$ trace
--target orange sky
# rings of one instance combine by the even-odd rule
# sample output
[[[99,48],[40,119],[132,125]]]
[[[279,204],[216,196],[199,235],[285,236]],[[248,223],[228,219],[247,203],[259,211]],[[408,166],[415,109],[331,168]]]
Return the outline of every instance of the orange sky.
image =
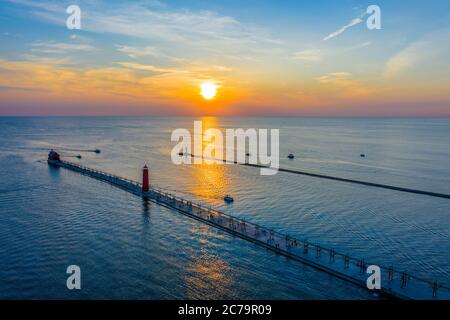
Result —
[[[308,12],[316,12],[320,7],[292,3],[292,12],[297,12],[303,19],[285,11],[276,18],[279,24],[257,19],[264,14],[255,8],[254,17],[249,17],[239,6],[225,14],[210,7],[206,10],[185,9],[174,6],[155,7],[125,6],[117,4],[119,10],[110,10],[105,2],[91,3],[82,1],[80,5],[86,14],[82,30],[66,30],[64,15],[60,16],[60,4],[44,5],[22,0],[1,8],[4,16],[0,24],[6,31],[0,36],[3,44],[0,54],[0,115],[203,115],[320,116],[450,116],[450,65],[449,22],[438,18],[428,21],[435,11],[442,10],[436,5],[431,11],[399,7],[387,3],[383,4],[383,10],[405,15],[414,14],[428,22],[426,30],[386,15],[383,30],[369,31],[365,26],[365,11],[363,7],[338,8],[333,15],[327,10],[319,23],[306,19]],[[208,81],[218,85],[217,96],[208,102],[200,94],[201,84]],[[8,21],[14,21],[20,34],[9,27]],[[275,12],[283,8],[273,5],[270,10]]]

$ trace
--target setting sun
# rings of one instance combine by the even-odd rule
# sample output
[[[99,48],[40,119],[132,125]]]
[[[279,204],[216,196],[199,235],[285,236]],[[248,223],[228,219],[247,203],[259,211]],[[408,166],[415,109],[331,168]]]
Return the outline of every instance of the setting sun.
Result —
[[[209,100],[213,99],[216,95],[218,86],[213,83],[209,82],[203,82],[201,86],[201,95],[202,95],[204,99]]]

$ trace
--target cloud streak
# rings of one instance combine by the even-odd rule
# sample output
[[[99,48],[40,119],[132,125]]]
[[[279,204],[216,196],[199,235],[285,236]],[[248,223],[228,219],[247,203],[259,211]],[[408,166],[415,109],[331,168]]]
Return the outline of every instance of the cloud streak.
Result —
[[[257,54],[263,52],[267,52],[269,48],[281,43],[279,39],[271,36],[265,28],[243,23],[230,16],[219,14],[213,11],[203,10],[174,9],[159,3],[155,5],[144,5],[140,2],[132,4],[116,4],[96,1],[82,4],[82,12],[90,13],[83,16],[83,30],[100,34],[110,33],[148,41],[154,41],[162,43],[169,43],[175,47],[181,45],[187,49],[220,54],[226,53],[243,55],[247,53]],[[64,25],[66,17],[64,5],[49,1],[37,3],[25,0],[9,0],[33,15],[37,18],[53,24]],[[118,49],[136,58],[139,54],[130,47],[123,46]],[[148,49],[147,54],[152,54]]]
[[[335,72],[322,76],[316,79],[321,83],[324,84],[331,83],[335,83],[342,80],[346,80],[352,76],[352,74],[348,72]]]
[[[450,36],[450,29],[444,29],[446,30],[441,30],[431,33],[412,43],[393,56],[386,62],[384,72],[383,74],[385,78],[393,78],[402,74],[414,68],[421,67],[426,70],[427,66],[435,60],[446,59],[450,53],[450,44],[446,41]]]
[[[170,68],[163,68],[151,65],[146,65],[137,63],[125,62],[118,62],[119,65],[125,68],[140,71],[144,71],[153,74],[160,75],[169,74],[173,75],[178,74],[184,74],[188,73],[186,70]]]
[[[165,59],[178,62],[184,61],[184,59],[169,55],[163,52],[159,49],[155,47],[149,46],[142,47],[138,47],[123,45],[116,45],[116,50],[124,54],[133,59],[136,59],[144,57],[150,57],[154,58]]]
[[[352,20],[346,25],[335,31],[331,33],[322,39],[323,41],[327,41],[340,35],[346,31],[348,29],[359,24],[364,21],[363,20],[362,17],[359,17]]]
[[[318,62],[322,60],[322,55],[320,50],[318,49],[308,49],[296,53],[293,55],[291,59],[296,60],[306,61],[309,62]]]
[[[69,43],[57,42],[50,41],[48,42],[37,42],[32,44],[32,51],[35,52],[54,54],[60,54],[75,51],[85,51],[87,52],[96,50],[96,48],[88,44],[73,43]]]

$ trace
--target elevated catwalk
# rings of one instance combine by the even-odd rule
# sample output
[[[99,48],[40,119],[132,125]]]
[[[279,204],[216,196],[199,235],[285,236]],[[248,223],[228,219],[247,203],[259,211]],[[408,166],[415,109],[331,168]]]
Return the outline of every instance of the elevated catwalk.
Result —
[[[374,265],[362,259],[358,259],[339,253],[332,249],[326,248],[282,234],[267,228],[192,202],[148,184],[148,169],[144,167],[144,179],[143,184],[135,181],[66,161],[49,158],[48,163],[53,166],[64,168],[105,182],[158,204],[177,211],[182,214],[246,240],[285,256],[367,289],[366,281],[369,276],[366,272],[368,266]],[[377,292],[386,297],[405,299],[427,299],[446,300],[450,299],[450,288],[437,283],[416,277],[392,267],[381,267],[381,289]]]

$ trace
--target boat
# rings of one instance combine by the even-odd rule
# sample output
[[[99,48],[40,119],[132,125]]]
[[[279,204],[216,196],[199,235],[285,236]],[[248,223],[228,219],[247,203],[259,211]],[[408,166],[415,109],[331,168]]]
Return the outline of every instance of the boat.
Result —
[[[289,160],[290,159],[294,159],[295,158],[294,153],[293,155],[292,153],[288,155]]]
[[[94,152],[98,154],[102,152],[101,151],[100,149],[95,149]]]
[[[362,158],[365,158],[367,156],[364,154],[360,154],[361,159]]]
[[[81,159],[83,157],[81,155],[77,155],[76,158]]]
[[[233,196],[232,198],[230,195],[226,195],[224,198],[224,200],[226,203],[230,203],[234,202]]]

